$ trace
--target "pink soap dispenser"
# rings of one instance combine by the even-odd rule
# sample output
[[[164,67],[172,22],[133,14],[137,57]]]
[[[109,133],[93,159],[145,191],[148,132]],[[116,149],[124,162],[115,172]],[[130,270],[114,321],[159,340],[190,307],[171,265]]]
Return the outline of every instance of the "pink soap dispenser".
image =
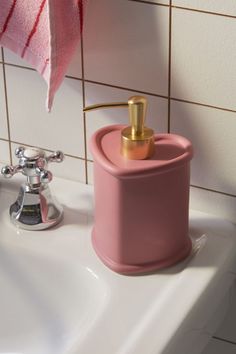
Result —
[[[144,126],[147,103],[146,97],[134,96],[126,102],[96,105],[85,108],[85,111],[99,108],[128,106],[130,118],[130,126],[116,125],[107,126],[97,131],[91,138],[90,146],[94,161],[95,220],[92,236],[92,243],[97,254],[107,266],[118,273],[127,274],[133,274],[142,273],[170,266],[187,257],[191,250],[191,241],[189,237],[188,222],[190,171],[190,161],[193,155],[193,151],[191,143],[183,137],[172,134],[154,134],[153,130]]]

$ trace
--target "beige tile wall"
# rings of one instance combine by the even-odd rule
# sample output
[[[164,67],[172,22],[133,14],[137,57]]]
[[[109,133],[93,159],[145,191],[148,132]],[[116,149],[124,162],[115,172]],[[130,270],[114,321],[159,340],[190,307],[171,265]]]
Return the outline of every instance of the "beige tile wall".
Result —
[[[85,21],[83,39],[68,70],[66,78],[56,96],[52,113],[48,114],[45,109],[46,86],[43,80],[28,64],[4,48],[0,57],[0,162],[14,162],[14,149],[19,144],[38,146],[47,150],[62,149],[67,156],[64,165],[50,166],[56,175],[89,183],[93,182],[92,175],[93,163],[88,144],[91,135],[96,129],[108,124],[127,122],[127,114],[124,109],[99,111],[84,115],[82,110],[85,105],[106,101],[126,100],[130,96],[136,93],[145,95],[149,98],[148,122],[158,132],[174,132],[183,135],[192,140],[195,150],[195,156],[192,165],[192,174],[191,205],[196,208],[215,213],[235,221],[236,217],[236,47],[236,0],[195,0],[191,1],[179,0],[90,0]]]

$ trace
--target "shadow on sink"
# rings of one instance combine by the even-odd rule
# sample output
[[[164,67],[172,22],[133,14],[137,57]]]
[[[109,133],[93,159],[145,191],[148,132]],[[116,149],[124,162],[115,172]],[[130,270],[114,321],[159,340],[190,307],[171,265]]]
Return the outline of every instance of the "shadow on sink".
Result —
[[[89,226],[93,224],[93,218],[91,214],[86,213],[86,210],[81,210],[70,208],[64,205],[62,205],[63,209],[63,218],[61,222],[50,229],[48,229],[48,231],[57,229],[61,227],[62,225],[66,226],[70,225],[81,226]]]

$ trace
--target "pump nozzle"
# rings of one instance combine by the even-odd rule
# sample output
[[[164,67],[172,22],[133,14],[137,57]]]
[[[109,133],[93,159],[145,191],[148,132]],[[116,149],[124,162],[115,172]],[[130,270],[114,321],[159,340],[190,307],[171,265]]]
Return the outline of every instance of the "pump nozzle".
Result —
[[[154,134],[153,130],[144,126],[146,114],[147,106],[147,99],[142,96],[133,96],[129,98],[128,102],[108,103],[89,106],[84,109],[85,112],[92,110],[103,108],[120,107],[128,107],[129,111],[130,125],[121,131],[121,152],[123,156],[129,159],[144,159],[148,158],[153,154],[154,150]]]

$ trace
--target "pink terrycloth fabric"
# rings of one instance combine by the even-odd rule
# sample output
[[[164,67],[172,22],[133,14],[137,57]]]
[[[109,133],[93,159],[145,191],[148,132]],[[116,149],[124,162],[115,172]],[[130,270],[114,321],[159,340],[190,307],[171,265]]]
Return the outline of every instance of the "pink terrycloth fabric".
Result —
[[[51,109],[55,92],[59,87],[63,79],[70,61],[78,44],[82,30],[84,6],[87,0],[0,0],[0,44],[17,54],[33,66],[44,78],[48,84],[47,105],[48,110]]]

